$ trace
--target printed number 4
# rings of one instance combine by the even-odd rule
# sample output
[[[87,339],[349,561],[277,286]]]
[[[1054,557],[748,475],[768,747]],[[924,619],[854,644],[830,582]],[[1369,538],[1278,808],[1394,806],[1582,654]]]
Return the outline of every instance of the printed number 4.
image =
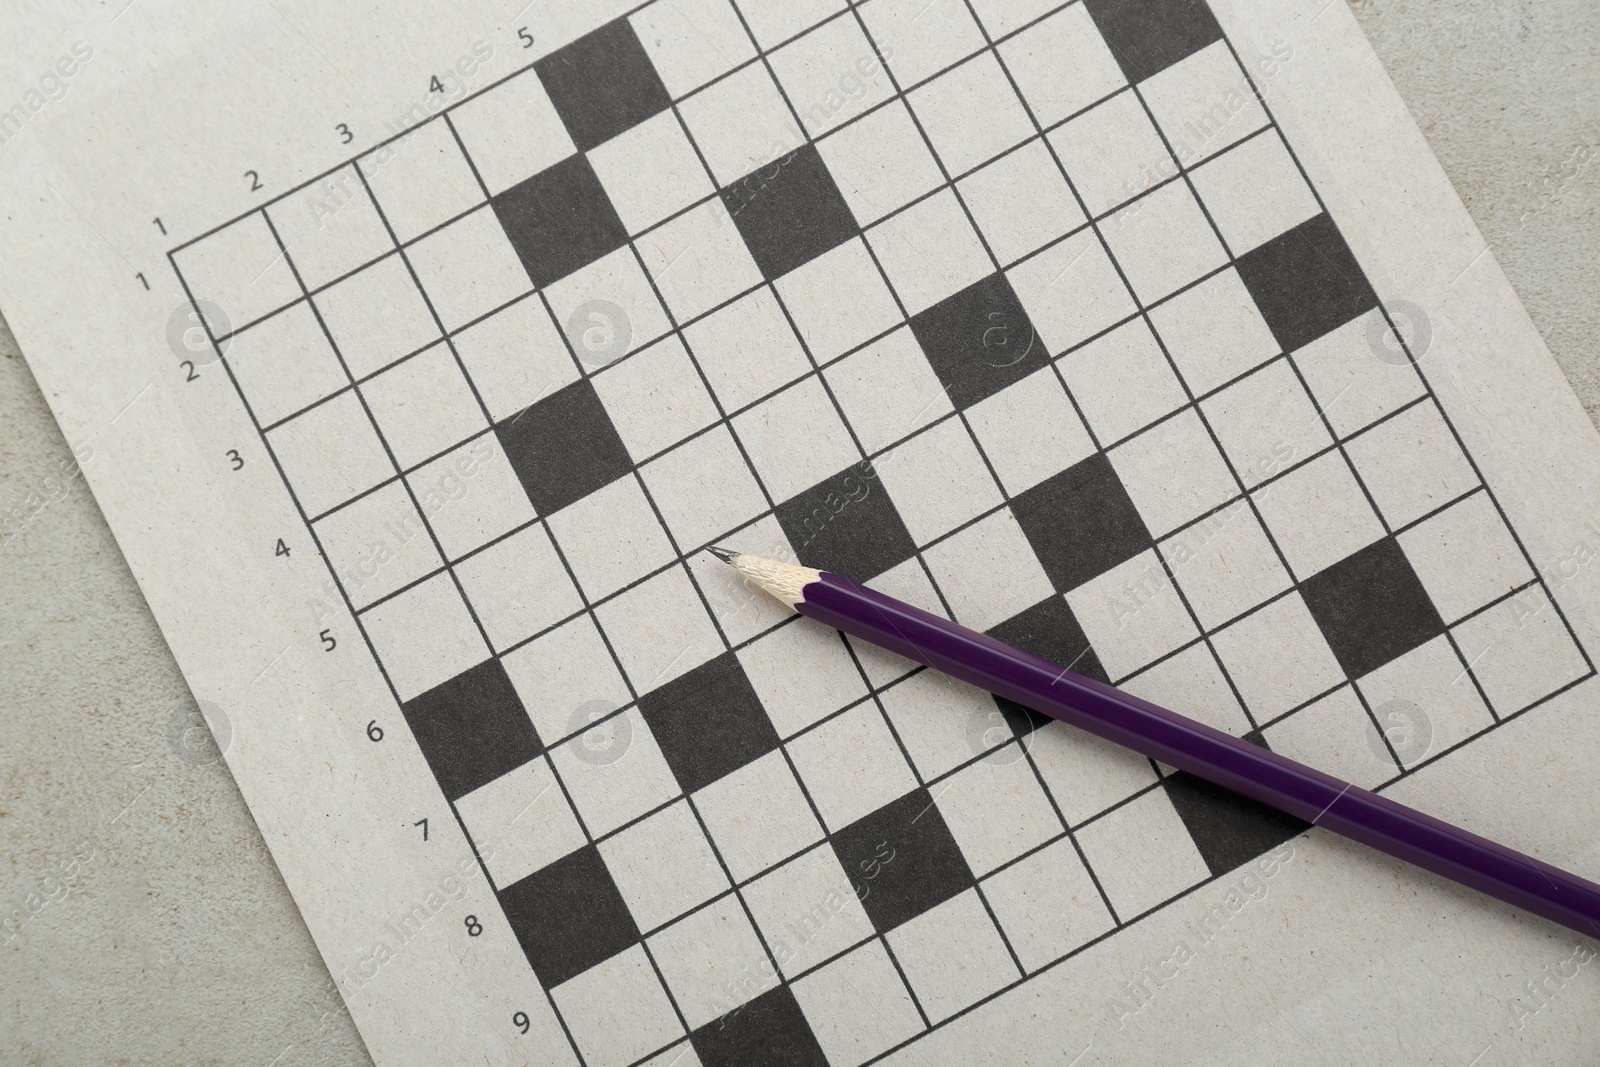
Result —
[[[289,557],[292,552],[281,537],[276,541],[275,556],[284,557]]]

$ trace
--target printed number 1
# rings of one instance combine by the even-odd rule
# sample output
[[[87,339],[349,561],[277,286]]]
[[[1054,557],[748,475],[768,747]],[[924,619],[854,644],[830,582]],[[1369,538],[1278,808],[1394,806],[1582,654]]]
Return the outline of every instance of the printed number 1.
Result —
[[[423,839],[426,843],[428,839],[428,818],[424,818],[412,824],[415,827],[421,827],[423,832]]]

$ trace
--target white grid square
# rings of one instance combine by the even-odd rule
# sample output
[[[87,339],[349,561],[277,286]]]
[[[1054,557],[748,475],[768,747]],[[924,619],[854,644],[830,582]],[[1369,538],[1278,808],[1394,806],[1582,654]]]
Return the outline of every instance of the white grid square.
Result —
[[[1177,174],[1177,166],[1132,90],[1114,96],[1047,134],[1068,175],[1092,216],[1101,216],[1164,179]]]
[[[195,301],[209,301],[221,309],[224,318],[206,322],[212,335],[220,337],[231,329],[241,327],[301,298],[304,294],[263,214],[250,214],[173,255],[173,260]]]
[[[560,1014],[585,1056],[585,1062],[596,1067],[622,1067],[683,1034],[682,1027],[643,947],[633,946],[556,987],[551,993]],[[678,1067],[690,1067],[690,1060],[672,1061]],[[627,1005],[627,1011],[614,1010],[618,1003]]]
[[[890,932],[885,936],[930,1022],[940,1022],[1020,977],[1001,936],[985,910],[976,889],[966,891]]]
[[[912,790],[918,784],[876,706],[868,701],[820,725],[786,744],[795,765],[830,832],[838,830]]]
[[[587,153],[589,160],[629,233],[636,234],[715,192],[710,180],[674,112],[667,109]],[[663,1],[652,7],[672,10],[672,5]]]
[[[405,476],[446,556],[453,560],[534,519],[535,513],[509,461],[493,434],[485,434]]]
[[[359,609],[439,569],[443,563],[403,484],[392,482],[315,522],[316,536],[352,604]]]
[[[1204,395],[1280,353],[1280,349],[1236,270],[1230,268],[1150,309],[1148,316],[1195,396]]]
[[[394,475],[394,468],[357,397],[353,391],[337,395],[265,434],[290,486],[308,516],[317,516]]]
[[[330,334],[352,376],[361,379],[439,339],[439,329],[402,258],[396,252],[313,296]],[[374,309],[382,309],[381,314],[373,315]]]
[[[399,241],[406,242],[483,202],[483,193],[446,120],[441,116],[412,127],[404,136],[359,159],[360,170]]]
[[[593,375],[593,385],[631,456],[638,462],[663,451],[718,420],[717,410],[678,336],[670,336],[650,347]]]
[[[826,846],[809,851],[744,888],[743,895],[784,977],[791,977],[874,935],[873,927],[833,849]]]
[[[1147,323],[1138,318],[1059,358],[1057,362],[1066,384],[1098,439],[1104,443],[1119,441],[1186,405],[1187,395]]]
[[[1305,579],[1384,536],[1384,530],[1342,455],[1332,451],[1294,470],[1252,494],[1263,519],[1296,577]]]
[[[916,85],[986,46],[984,35],[962,0],[877,0],[861,7],[860,14],[873,38],[884,49],[890,69],[902,89]]]
[[[1029,751],[1040,774],[1069,824],[1076,826],[1158,781],[1153,767],[1148,759],[1128,749],[1059,722],[1051,722],[1030,734]]]
[[[803,140],[777,86],[763,63],[752,63],[682,101],[677,109],[719,186],[725,187],[797,147]]]
[[[1265,729],[1262,734],[1274,751],[1363,788],[1371,788],[1397,775],[1400,769],[1377,740],[1375,729],[1353,688],[1347,686]]]
[[[1203,628],[1209,631],[1289,588],[1292,584],[1248,503],[1242,498],[1189,526],[1161,544],[1159,549]]]
[[[818,141],[818,150],[858,223],[865,227],[943,184],[943,178],[904,104],[896,100]]]
[[[1191,166],[1268,124],[1269,119],[1254,94],[1252,84],[1234,59],[1227,42],[1221,39],[1171,65],[1141,82],[1138,90],[1184,166]]]
[[[1093,443],[1054,371],[1048,368],[1036,372],[999,393],[966,410],[966,418],[1006,491],[1013,497],[1092,454]]]
[[[739,0],[738,5],[756,39],[764,49],[769,49],[838,13],[846,10],[846,0]]]
[[[487,91],[471,97],[452,110],[449,117],[490,194],[495,196],[575,153],[574,144],[536,74],[531,68]]]
[[[1418,405],[1350,439],[1347,445],[1348,455],[1392,529],[1406,525],[1479,485],[1479,481],[1434,403]]]
[[[1320,213],[1321,208],[1276,131],[1267,130],[1195,169],[1190,176],[1196,191],[1234,256],[1240,256]]]
[[[718,655],[724,646],[684,570],[672,567],[596,608],[595,614],[636,691],[647,693]]]
[[[1173,651],[1200,634],[1154,550],[1148,550],[1065,594],[1070,606],[1109,676],[1114,681]]]
[[[1065,831],[1027,760],[981,759],[963,768],[935,787],[934,796],[937,806],[975,876],[981,877]]]
[[[734,418],[733,427],[773,500],[785,501],[860,459],[819,378],[812,376]]]
[[[1426,393],[1416,369],[1409,365],[1396,365],[1378,357],[1380,348],[1387,352],[1382,340],[1387,329],[1380,309],[1374,309],[1293,353],[1294,359],[1315,398],[1339,436],[1347,436]]]
[[[363,626],[401,701],[408,701],[487,659],[488,650],[449,574],[440,574],[368,610],[363,616]]]
[[[730,894],[648,939],[650,949],[691,1030],[698,1028],[737,1007],[730,999],[745,1003],[777,983],[777,976],[757,935],[734,894]]]
[[[590,370],[608,363],[625,352],[642,348],[669,331],[671,324],[650,282],[630,246],[625,246],[547,287],[544,292],[556,321],[577,353]],[[603,301],[621,308],[622,323],[614,327],[619,333],[626,329],[627,342],[613,339],[610,345],[598,350],[584,344],[582,334],[595,325],[588,313],[592,303]]]
[[[308,302],[298,303],[233,336],[226,346],[227,363],[258,421],[263,425],[274,423],[346,387],[350,383]]]
[[[1080,226],[1087,220],[1044,142],[1036,139],[963,178],[957,185],[962,197],[999,262],[1010,263]]]
[[[1142,302],[1149,304],[1227,263],[1228,258],[1186,183],[1173,181],[1126,205],[1100,228],[1113,253]]]
[[[881,941],[875,939],[830,964],[801,978],[791,988],[829,1064],[854,1067],[922,1031],[922,1019]]]
[[[1543,588],[1535,586],[1502,605],[1478,615],[1453,629],[1463,655],[1494,709],[1503,717],[1516,713],[1565,684],[1588,673],[1590,669]],[[1529,672],[1528,664],[1540,664],[1540,672]]]
[[[497,421],[513,417],[535,402],[578,379],[579,374],[570,353],[539,298],[532,295],[453,336],[453,345],[492,418]]]
[[[973,0],[972,6],[992,38],[999,38],[1012,33],[1058,6],[1058,0]]]
[[[1117,63],[1083,4],[1070,5],[999,45],[998,51],[1038,122],[1046,128],[1062,121],[1127,84]],[[1071,71],[1071,77],[1063,77],[1063,71]]]
[[[686,327],[683,335],[725,410],[735,411],[801,377],[813,369],[771,289],[762,287]]]
[[[591,617],[582,615],[503,656],[502,663],[541,739],[548,745],[583,728],[592,713],[618,709],[628,703],[631,697]]]
[[[1440,636],[1366,675],[1356,683],[1404,767],[1410,767],[1493,725],[1494,721],[1460,659],[1445,636]]]
[[[867,230],[866,237],[909,315],[914,315],[993,273],[993,265],[953,192],[944,190]]]
[[[1086,229],[1051,246],[1005,272],[1036,331],[1051,353],[1057,355],[1135,313],[1137,307],[1096,235]]]
[[[1114,449],[1108,456],[1119,478],[1153,536],[1159,537],[1219,507],[1238,492],[1237,485],[1197,414],[1190,409],[1162,422]]]
[[[374,260],[393,249],[391,238],[354,166],[349,164],[313,184],[286,196],[265,209],[305,287],[315,289]]]
[[[676,320],[682,322],[698,316],[761,283],[761,274],[721,201],[712,200],[691,209],[638,240],[639,253]]]
[[[921,546],[983,513],[1003,505],[1003,498],[960,419],[948,418],[874,460],[874,466],[914,541]]]
[[[1210,637],[1211,641],[1250,712],[1258,722],[1270,720],[1341,683],[1345,677],[1299,593],[1293,592]]]
[[[583,609],[583,604],[566,573],[542,524],[529,526],[456,564],[455,571],[495,650],[504,649]]]
[[[844,17],[828,21],[769,54],[769,62],[810,137],[816,138],[893,95],[890,79],[877,60],[877,52],[854,18]]]
[[[720,426],[670,451],[640,469],[640,473],[669,530],[684,552],[715,541],[718,537],[756,518],[767,510],[767,503],[727,427]]]
[[[1323,423],[1320,412],[1305,391],[1288,360],[1282,358],[1264,366],[1201,402],[1201,409],[1246,488],[1262,483],[1274,465],[1285,457],[1309,458],[1333,443]]]
[[[851,427],[856,431],[869,454],[898,441],[953,411],[947,394],[908,327],[903,327],[829,366],[823,373]]]
[[[874,263],[863,239],[852,239],[777,280],[776,287],[814,359],[824,362],[860,345],[903,321],[895,300]]]
[[[402,469],[408,469],[449,449],[489,428],[488,423],[447,344],[437,344],[366,381],[359,388],[384,438]]]
[[[922,670],[883,690],[879,700],[924,780],[933,780],[984,752],[1000,739],[990,734],[996,705],[991,695],[934,670]]]
[[[528,275],[492,210],[485,206],[410,245],[406,253],[445,330],[453,331],[531,291]]]
[[[984,882],[982,888],[1001,926],[1026,970],[1031,973],[1108,931],[1112,925],[1111,917],[1088,872],[1070,840],[1063,839],[1027,857]]]
[[[973,629],[986,630],[1053,595],[1053,587],[1009,508],[991,514],[925,551],[924,559],[954,612],[956,620]]]
[[[599,844],[598,849],[641,931],[652,930],[730,888],[714,853],[687,801],[679,801],[637,822]]]
[[[1536,577],[1487,493],[1476,493],[1396,537],[1433,604],[1447,623],[1455,620]]]
[[[1127,692],[1236,736],[1241,736],[1252,730],[1252,725],[1234,694],[1211,648],[1205,643],[1198,643],[1121,682],[1119,688]]]
[[[630,21],[668,92],[674,98],[679,98],[753,57],[756,51],[730,0],[659,0],[632,15]]]
[[[693,797],[695,806],[736,882],[741,882],[823,839],[823,831],[781,752],[772,752],[700,789]]]
[[[508,886],[584,845],[587,841],[545,758],[539,757],[491,781],[456,801],[456,807],[472,840],[498,886]]]
[[[624,476],[546,518],[551,532],[588,599],[599,600],[673,561],[675,553],[636,478]]]
[[[678,785],[643,717],[636,708],[629,708],[613,719],[597,725],[596,729],[608,728],[612,743],[596,752],[580,734],[551,751],[552,760],[591,836],[602,836],[656,808],[679,794]]]
[[[993,53],[986,51],[911,91],[906,98],[950,176],[959,176],[1035,135],[1037,131]]]
[[[1118,915],[1125,922],[1208,878],[1211,874],[1163,788],[1145,794],[1076,833],[1077,840]]]
[[[737,651],[738,659],[779,734],[785,738],[867,696],[867,688],[836,631],[804,623],[783,626]]]

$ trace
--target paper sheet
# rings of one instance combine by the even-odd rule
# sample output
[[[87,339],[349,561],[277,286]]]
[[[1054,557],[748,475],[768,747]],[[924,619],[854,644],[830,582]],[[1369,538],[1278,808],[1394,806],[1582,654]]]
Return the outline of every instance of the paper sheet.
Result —
[[[718,543],[840,571],[1218,726],[1596,877],[1594,681],[1597,438],[1342,3],[1185,0],[537,3],[380,9],[140,0],[121,9],[3,15],[19,63],[41,75],[0,118],[0,300],[378,1062],[676,1064],[1008,1062],[1240,1061],[1289,1055],[1457,1062],[1593,1052],[1595,1034],[1574,1012],[1594,945],[1235,801],[1196,781],[794,618],[734,580],[703,548]],[[1381,1006],[1405,998],[1429,1008],[1396,1024]],[[1449,995],[1421,977],[1449,966]]]

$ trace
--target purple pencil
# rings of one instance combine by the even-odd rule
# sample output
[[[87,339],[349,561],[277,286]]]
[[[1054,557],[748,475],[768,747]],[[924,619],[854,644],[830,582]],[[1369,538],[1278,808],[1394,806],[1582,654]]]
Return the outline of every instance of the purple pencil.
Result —
[[[712,552],[757,586],[805,616],[1272,807],[1589,936],[1600,936],[1600,885],[1233,736],[1133,696],[831,573],[714,548]]]

